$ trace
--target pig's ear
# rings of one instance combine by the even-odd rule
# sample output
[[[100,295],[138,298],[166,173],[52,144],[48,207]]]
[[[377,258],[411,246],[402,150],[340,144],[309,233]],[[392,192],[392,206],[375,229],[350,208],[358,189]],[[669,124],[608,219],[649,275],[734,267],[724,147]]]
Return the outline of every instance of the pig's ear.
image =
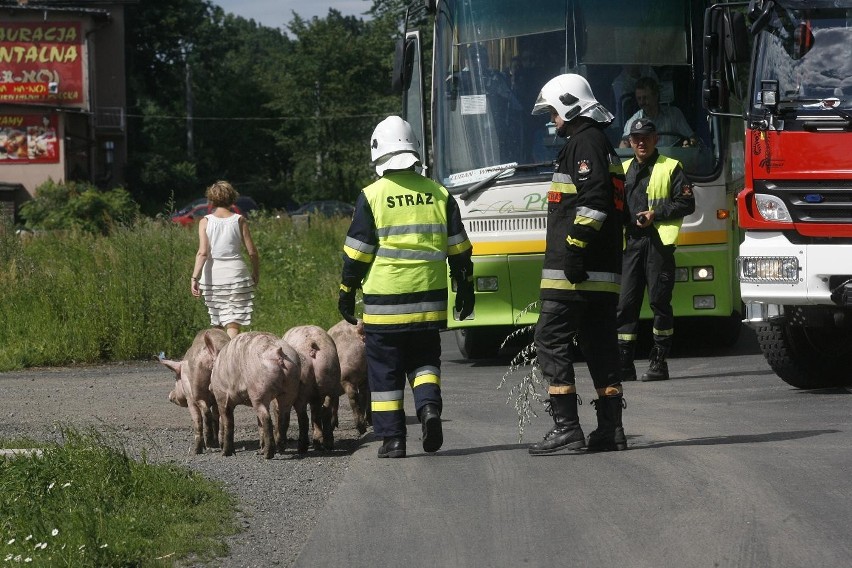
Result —
[[[214,358],[218,355],[220,348],[216,347],[213,342],[210,336],[210,332],[205,330],[204,336],[204,340],[205,346],[209,354]]]
[[[165,366],[173,371],[179,376],[181,368],[181,361],[176,361],[160,358],[159,361]]]

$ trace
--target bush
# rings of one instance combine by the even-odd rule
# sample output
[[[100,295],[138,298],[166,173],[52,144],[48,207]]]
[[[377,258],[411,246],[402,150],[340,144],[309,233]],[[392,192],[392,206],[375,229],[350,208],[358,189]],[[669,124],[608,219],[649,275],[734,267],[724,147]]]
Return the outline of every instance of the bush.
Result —
[[[27,227],[34,230],[80,230],[88,233],[108,235],[118,227],[132,224],[139,212],[139,208],[125,189],[117,188],[104,192],[89,183],[69,182],[56,182],[49,180],[37,188],[35,198],[22,205],[20,213]]]

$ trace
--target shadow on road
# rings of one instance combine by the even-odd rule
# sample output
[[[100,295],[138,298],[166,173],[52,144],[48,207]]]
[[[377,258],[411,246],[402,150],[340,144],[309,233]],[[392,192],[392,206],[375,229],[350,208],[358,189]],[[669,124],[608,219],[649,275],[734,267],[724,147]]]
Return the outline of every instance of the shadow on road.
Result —
[[[759,434],[721,436],[707,437],[645,443],[631,443],[628,449],[648,449],[665,447],[682,446],[719,445],[761,443],[794,440],[808,438],[826,434],[839,433],[841,430],[831,429],[824,430],[814,430],[778,432]]]

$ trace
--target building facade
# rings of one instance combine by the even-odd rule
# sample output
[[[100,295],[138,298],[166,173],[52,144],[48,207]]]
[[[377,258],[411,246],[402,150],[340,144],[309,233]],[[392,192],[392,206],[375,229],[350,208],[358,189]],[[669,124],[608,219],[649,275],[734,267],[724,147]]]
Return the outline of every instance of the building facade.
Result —
[[[38,186],[49,179],[56,181],[85,181],[106,189],[124,184],[123,173],[127,155],[125,45],[125,7],[139,0],[40,0],[0,0],[0,214],[15,218],[20,205],[33,196]]]

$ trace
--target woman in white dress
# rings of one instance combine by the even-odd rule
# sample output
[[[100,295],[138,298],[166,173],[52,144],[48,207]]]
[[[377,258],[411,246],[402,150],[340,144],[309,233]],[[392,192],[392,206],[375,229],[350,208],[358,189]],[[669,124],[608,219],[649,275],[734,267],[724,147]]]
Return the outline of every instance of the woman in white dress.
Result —
[[[230,210],[239,195],[227,181],[218,181],[207,189],[206,196],[213,211],[199,221],[199,246],[191,279],[191,292],[195,297],[203,296],[213,326],[224,328],[231,339],[239,333],[241,326],[251,325],[254,291],[259,279],[259,256],[252,239],[247,220]],[[242,256],[244,247],[252,263],[250,272]]]

